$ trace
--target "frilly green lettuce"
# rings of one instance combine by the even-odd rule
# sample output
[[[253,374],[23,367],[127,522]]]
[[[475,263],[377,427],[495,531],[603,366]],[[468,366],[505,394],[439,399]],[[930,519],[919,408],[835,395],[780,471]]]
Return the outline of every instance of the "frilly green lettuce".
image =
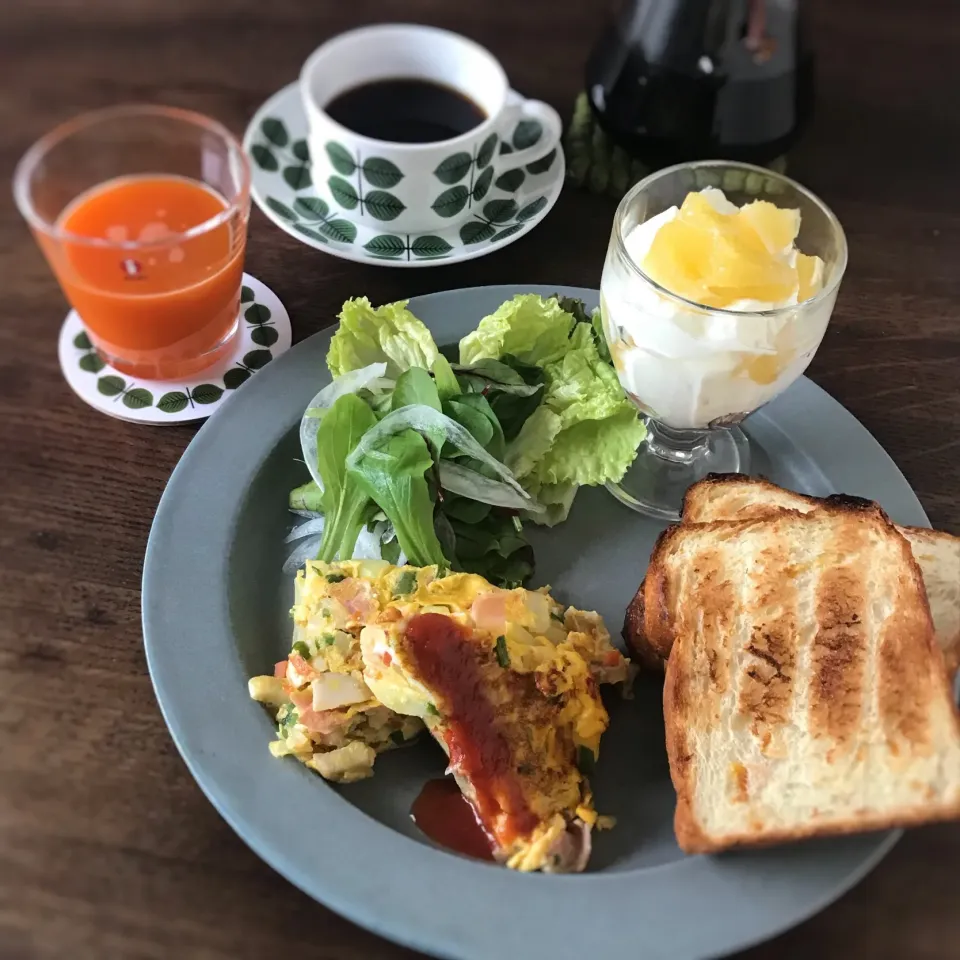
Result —
[[[566,516],[578,486],[619,481],[633,460],[646,431],[631,403],[626,398],[614,370],[601,354],[592,322],[579,322],[554,299],[524,294],[504,304],[460,342],[461,363],[470,364],[508,354],[543,367],[546,387],[542,402],[527,418],[516,437],[508,445],[505,462],[529,492],[550,507],[550,522],[557,522]]]
[[[525,363],[543,366],[561,358],[569,348],[569,335],[575,319],[561,308],[555,297],[544,299],[535,294],[518,295],[501,305],[495,312],[481,321],[476,329],[460,341],[460,364],[470,365],[484,359],[498,359],[507,353]]]
[[[438,355],[438,349],[428,328],[407,309],[407,301],[397,301],[374,309],[366,296],[345,301],[340,316],[340,324],[331,341],[327,356],[328,367],[335,378],[354,370],[376,363],[384,362],[387,366],[385,376],[393,380],[410,367],[420,367],[431,370]]]

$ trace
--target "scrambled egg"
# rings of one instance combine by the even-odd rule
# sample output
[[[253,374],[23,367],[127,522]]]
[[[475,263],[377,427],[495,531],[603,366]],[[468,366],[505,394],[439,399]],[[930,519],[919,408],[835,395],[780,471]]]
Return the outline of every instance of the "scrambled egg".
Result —
[[[496,857],[518,870],[582,870],[589,852],[589,833],[598,820],[587,779],[609,720],[597,684],[627,681],[632,667],[613,645],[599,615],[560,606],[546,591],[500,590],[478,575],[455,573],[440,577],[436,568],[394,567],[383,561],[360,560],[335,563],[308,562],[297,578],[293,651],[272,676],[251,679],[251,696],[277,708],[279,738],[270,748],[278,756],[292,754],[329,779],[347,781],[370,775],[376,754],[408,741],[425,726],[450,756],[450,768],[494,844]]]

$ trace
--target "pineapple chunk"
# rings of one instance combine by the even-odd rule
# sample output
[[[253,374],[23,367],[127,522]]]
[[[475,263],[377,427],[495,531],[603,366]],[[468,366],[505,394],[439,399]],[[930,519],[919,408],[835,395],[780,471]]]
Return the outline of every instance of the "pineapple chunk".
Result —
[[[728,203],[719,191],[701,191],[688,194],[674,219],[663,224],[655,235],[642,264],[648,275],[659,284],[674,293],[708,307],[727,307],[739,301],[751,300],[763,303],[799,302],[812,296],[822,285],[822,261],[818,258],[797,253],[795,265],[791,265],[790,257],[800,226],[800,212],[796,210],[779,208],[767,201],[755,201],[738,208]]]

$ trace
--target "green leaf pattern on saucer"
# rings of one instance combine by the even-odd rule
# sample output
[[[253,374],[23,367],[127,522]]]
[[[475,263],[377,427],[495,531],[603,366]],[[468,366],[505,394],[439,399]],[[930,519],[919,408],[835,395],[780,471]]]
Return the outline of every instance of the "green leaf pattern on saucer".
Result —
[[[544,137],[538,121],[522,120],[503,139],[493,132],[470,151],[458,150],[441,159],[432,172],[437,187],[429,206],[450,225],[419,234],[390,232],[390,225],[406,208],[395,188],[407,175],[401,158],[388,159],[372,151],[368,157],[333,139],[323,142],[327,172],[316,183],[306,139],[307,125],[296,84],[279,91],[255,116],[245,136],[245,146],[253,161],[253,198],[277,224],[307,243],[347,259],[412,266],[473,258],[533,227],[555,201],[563,185],[564,159],[559,149],[526,165],[495,173],[493,158],[533,146]],[[381,228],[355,222],[360,211],[383,223]],[[241,369],[231,373],[227,386],[249,375]],[[267,346],[268,332],[258,332],[261,341]]]
[[[281,169],[284,181],[294,190],[301,190],[312,186],[309,149],[306,139],[299,139],[292,142],[285,123],[280,119],[268,117],[261,124],[259,130],[262,139],[251,147],[250,152],[255,164],[264,171],[275,172]]]
[[[453,248],[443,237],[428,234],[406,235],[378,234],[363,245],[370,255],[379,259],[395,260],[401,258],[422,260],[446,258]]]
[[[517,233],[527,221],[536,216],[548,203],[547,197],[542,195],[527,203],[521,208],[515,199],[496,199],[485,204],[481,213],[475,213],[474,218],[462,225],[459,232],[461,241],[467,246],[487,241],[497,243]]]

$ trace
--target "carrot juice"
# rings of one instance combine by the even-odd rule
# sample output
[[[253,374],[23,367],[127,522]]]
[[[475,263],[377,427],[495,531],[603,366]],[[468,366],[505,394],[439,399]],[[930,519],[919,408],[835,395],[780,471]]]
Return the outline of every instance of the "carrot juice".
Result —
[[[190,375],[209,366],[228,350],[237,327],[246,229],[245,216],[229,216],[227,202],[215,190],[191,178],[171,175],[134,175],[114,178],[81,194],[63,210],[57,221],[59,240],[38,236],[65,293],[87,328],[96,347],[113,366],[127,373],[146,378],[171,379]]]

